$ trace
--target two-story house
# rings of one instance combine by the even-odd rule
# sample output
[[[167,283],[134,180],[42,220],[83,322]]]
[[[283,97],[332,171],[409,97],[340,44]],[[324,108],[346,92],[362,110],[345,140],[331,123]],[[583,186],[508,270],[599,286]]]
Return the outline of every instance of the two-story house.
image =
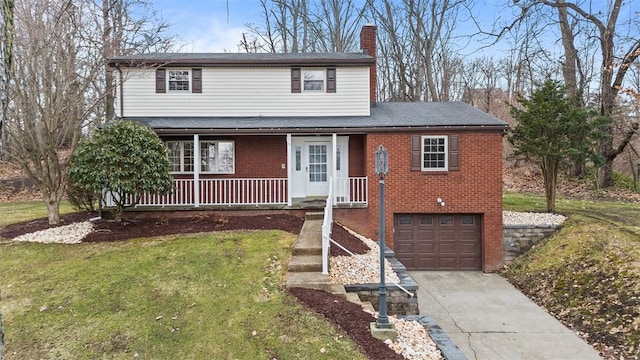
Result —
[[[371,238],[378,239],[378,181],[374,167],[374,153],[381,144],[389,150],[389,170],[386,176],[386,243],[409,269],[466,270],[494,271],[502,266],[502,140],[507,124],[463,103],[389,103],[376,101],[376,26],[365,25],[361,34],[362,52],[309,54],[168,53],[115,57],[108,63],[118,71],[119,83],[116,104],[117,117],[139,121],[154,129],[166,143],[172,160],[175,190],[166,196],[144,196],[137,208],[168,209],[241,209],[252,208],[293,209],[311,200],[326,197],[331,185],[336,205],[334,212],[336,220]]]

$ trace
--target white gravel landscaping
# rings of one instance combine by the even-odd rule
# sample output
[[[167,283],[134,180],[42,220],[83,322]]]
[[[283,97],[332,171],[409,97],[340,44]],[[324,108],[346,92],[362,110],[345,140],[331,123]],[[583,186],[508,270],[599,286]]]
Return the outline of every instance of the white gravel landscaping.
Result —
[[[87,221],[70,224],[63,226],[55,227],[19,236],[14,238],[13,241],[24,242],[55,243],[70,244],[81,243],[83,238],[93,231],[93,226],[91,222]]]
[[[503,211],[503,225],[535,225],[539,226],[550,225],[561,225],[566,219],[566,217],[562,215],[549,213],[517,212],[509,211]]]

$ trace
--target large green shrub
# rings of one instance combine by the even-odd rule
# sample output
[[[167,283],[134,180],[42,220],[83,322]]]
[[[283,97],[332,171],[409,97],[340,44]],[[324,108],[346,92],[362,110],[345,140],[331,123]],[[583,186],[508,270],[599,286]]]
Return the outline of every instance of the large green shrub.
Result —
[[[138,198],[142,193],[161,194],[167,193],[171,189],[172,179],[169,173],[170,169],[170,162],[166,146],[150,128],[136,122],[128,121],[119,121],[107,125],[96,133],[92,139],[81,141],[74,153],[69,166],[69,173],[72,180],[77,186],[83,189],[95,192],[103,191],[105,195],[110,197],[116,205],[115,221],[121,221],[125,207],[134,205],[138,202]],[[127,195],[131,195],[130,201],[127,201]]]

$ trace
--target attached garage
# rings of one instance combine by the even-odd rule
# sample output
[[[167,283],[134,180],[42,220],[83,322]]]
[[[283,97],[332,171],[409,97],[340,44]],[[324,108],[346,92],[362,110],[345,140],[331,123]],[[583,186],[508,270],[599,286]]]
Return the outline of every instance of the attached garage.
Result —
[[[406,266],[408,270],[482,270],[482,249],[481,216],[474,214],[394,214],[394,249],[396,258]]]

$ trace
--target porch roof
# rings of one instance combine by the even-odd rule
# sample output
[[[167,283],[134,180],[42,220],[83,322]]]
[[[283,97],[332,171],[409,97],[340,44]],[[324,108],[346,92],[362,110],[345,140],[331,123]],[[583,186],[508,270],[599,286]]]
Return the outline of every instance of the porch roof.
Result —
[[[372,107],[370,116],[319,116],[307,117],[303,116],[255,117],[131,117],[127,119],[140,121],[160,133],[185,133],[197,131],[202,132],[235,133],[252,132],[287,133],[332,132],[339,133],[359,131],[363,132],[384,131],[409,131],[433,129],[438,130],[445,128],[449,130],[469,130],[474,129],[503,130],[509,127],[507,123],[467,104],[460,102],[431,102],[401,103],[378,103]]]

